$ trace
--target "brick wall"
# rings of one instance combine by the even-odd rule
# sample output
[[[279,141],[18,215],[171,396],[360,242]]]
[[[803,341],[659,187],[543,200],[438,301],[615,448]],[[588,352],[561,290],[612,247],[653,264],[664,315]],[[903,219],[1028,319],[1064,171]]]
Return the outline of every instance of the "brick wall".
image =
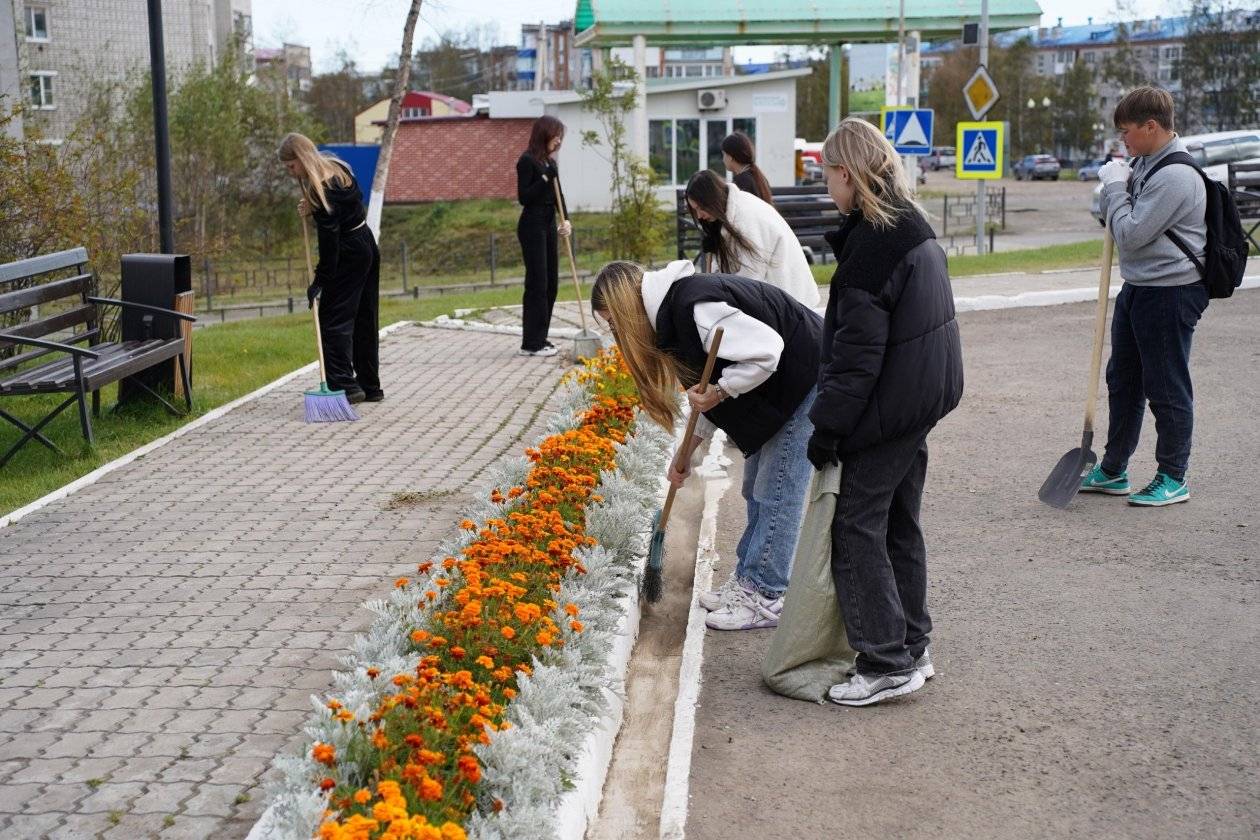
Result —
[[[516,198],[515,163],[527,145],[532,119],[495,119],[479,116],[471,118],[456,118],[412,121],[400,124],[396,135],[385,199],[387,203],[407,203],[480,198]]]

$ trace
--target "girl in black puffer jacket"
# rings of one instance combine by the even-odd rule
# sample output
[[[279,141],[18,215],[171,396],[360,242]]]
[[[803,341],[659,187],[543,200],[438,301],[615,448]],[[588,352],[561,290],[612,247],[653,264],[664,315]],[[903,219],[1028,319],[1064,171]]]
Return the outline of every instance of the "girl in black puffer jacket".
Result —
[[[379,379],[378,342],[380,256],[375,237],[367,224],[361,191],[347,164],[321,153],[309,138],[293,132],[283,138],[278,155],[289,173],[299,182],[303,197],[299,205],[299,214],[313,218],[318,232],[318,262],[307,294],[310,305],[320,297],[319,319],[329,388],[345,391],[349,402],[380,401],[384,396]]]
[[[525,267],[522,322],[524,327],[520,355],[537,356],[555,355],[557,351],[547,338],[558,290],[557,234],[568,236],[571,231],[569,222],[557,223],[557,195],[561,211],[567,211],[558,181],[558,170],[555,159],[564,138],[564,126],[558,119],[544,115],[534,122],[528,148],[517,161],[518,200],[522,207],[517,232]]]
[[[816,468],[841,464],[840,490],[832,530],[832,570],[850,644],[858,653],[855,677],[831,689],[831,700],[846,705],[864,705],[916,690],[933,672],[927,649],[931,624],[926,605],[926,552],[918,520],[928,458],[926,438],[933,426],[960,402],[963,386],[961,346],[945,256],[911,192],[900,160],[886,138],[865,120],[847,119],[825,140],[823,161],[829,192],[846,218],[839,230],[828,237],[838,260],[825,315],[818,395],[810,415],[815,428],[807,451]]]

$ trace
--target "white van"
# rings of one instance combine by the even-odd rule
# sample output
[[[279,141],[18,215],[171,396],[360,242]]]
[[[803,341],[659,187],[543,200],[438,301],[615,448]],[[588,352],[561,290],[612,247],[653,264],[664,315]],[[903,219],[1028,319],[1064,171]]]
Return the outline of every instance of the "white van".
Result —
[[[1260,163],[1260,129],[1253,129],[1186,136],[1182,138],[1188,152],[1212,179],[1225,183],[1228,177],[1228,163]],[[1091,214],[1102,224],[1100,201],[1102,187],[1101,182],[1093,191],[1090,209]],[[1249,181],[1243,178],[1241,185],[1251,188],[1260,188],[1260,179],[1253,178]]]

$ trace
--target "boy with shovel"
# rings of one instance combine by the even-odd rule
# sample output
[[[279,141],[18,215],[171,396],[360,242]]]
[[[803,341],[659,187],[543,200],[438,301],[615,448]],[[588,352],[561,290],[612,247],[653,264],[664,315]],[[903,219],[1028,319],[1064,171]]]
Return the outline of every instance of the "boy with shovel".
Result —
[[[1190,165],[1162,163],[1173,152],[1185,152],[1185,145],[1173,130],[1173,99],[1167,91],[1150,86],[1134,89],[1117,104],[1113,120],[1134,162],[1112,160],[1100,169],[1102,213],[1116,245],[1124,285],[1117,299],[1112,324],[1112,353],[1105,372],[1109,395],[1109,427],[1105,453],[1100,464],[1082,479],[1081,491],[1126,496],[1131,505],[1155,507],[1188,501],[1190,494],[1185,478],[1189,458],[1193,423],[1193,391],[1188,363],[1194,328],[1208,303],[1209,292],[1188,252],[1202,259],[1206,246],[1206,189],[1198,171]],[[1157,474],[1142,490],[1131,492],[1126,466],[1137,446],[1148,401],[1155,418]]]

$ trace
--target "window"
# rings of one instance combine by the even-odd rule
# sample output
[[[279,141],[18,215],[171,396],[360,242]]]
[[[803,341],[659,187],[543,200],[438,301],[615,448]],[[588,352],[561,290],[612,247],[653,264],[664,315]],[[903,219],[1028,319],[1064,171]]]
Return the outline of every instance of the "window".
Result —
[[[1180,58],[1181,54],[1181,47],[1164,47],[1164,58],[1168,60],[1176,60]]]
[[[427,115],[426,109],[419,107],[408,107],[402,109],[401,117],[405,119],[414,119],[423,117]]]
[[[1086,64],[1092,65],[1096,63],[1096,54],[1092,51],[1088,51],[1084,53],[1084,60]]]
[[[675,171],[676,183],[687,181],[700,167],[700,119],[680,119],[675,122]]]
[[[55,108],[53,96],[53,78],[56,74],[52,72],[38,72],[31,74],[30,79],[31,103],[34,108],[44,110],[51,110]]]
[[[756,141],[756,128],[757,122],[756,118],[734,118],[732,127],[733,131],[740,131],[746,134],[755,145]]]
[[[646,68],[646,78],[658,78],[660,75],[660,68],[656,66],[650,66]]]
[[[686,65],[685,70],[685,77],[702,77],[703,73],[703,65]]]
[[[674,131],[672,120],[649,120],[649,165],[657,177],[664,183],[672,184],[676,182],[673,171]]]
[[[49,41],[48,20],[48,9],[44,6],[26,6],[26,36],[29,41]]]
[[[728,133],[728,121],[724,118],[706,120],[706,166],[724,178],[726,173],[721,146],[722,141]]]

